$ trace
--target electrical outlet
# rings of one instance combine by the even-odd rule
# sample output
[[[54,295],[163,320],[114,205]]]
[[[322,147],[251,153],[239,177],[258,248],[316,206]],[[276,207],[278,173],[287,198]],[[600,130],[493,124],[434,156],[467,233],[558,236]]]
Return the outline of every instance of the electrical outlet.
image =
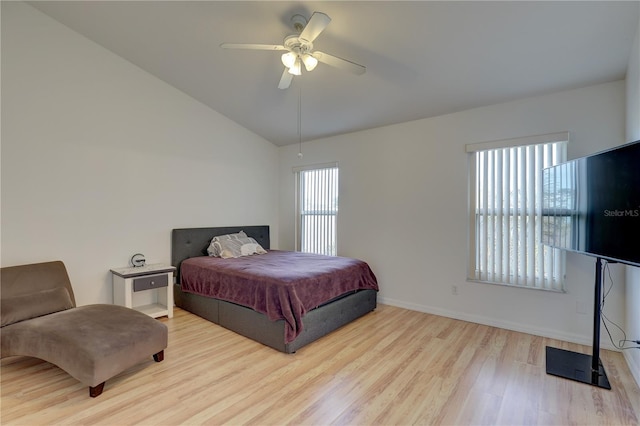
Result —
[[[451,290],[451,291],[453,295],[458,295],[458,289],[456,285],[452,285]]]

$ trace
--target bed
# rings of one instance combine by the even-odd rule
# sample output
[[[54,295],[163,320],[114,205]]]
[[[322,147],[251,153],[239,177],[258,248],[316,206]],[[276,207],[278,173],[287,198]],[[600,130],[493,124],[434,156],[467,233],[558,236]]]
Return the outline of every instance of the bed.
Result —
[[[344,282],[340,284],[339,294],[326,294],[327,300],[302,300],[303,307],[292,305],[294,309],[284,309],[284,313],[277,314],[257,302],[247,303],[233,299],[224,293],[218,297],[197,293],[200,282],[194,283],[193,268],[206,268],[208,264],[226,260],[236,260],[251,261],[251,257],[266,263],[276,262],[268,256],[277,257],[290,253],[294,257],[296,252],[282,252],[270,249],[269,226],[245,226],[239,227],[186,228],[172,230],[172,265],[177,268],[177,278],[174,287],[174,299],[177,306],[242,335],[285,353],[291,353],[354,320],[374,310],[377,303],[377,283],[372,284],[370,278],[356,278],[359,284],[347,290],[348,285]],[[207,249],[213,237],[240,232],[243,231],[250,237],[256,240],[269,253],[236,259],[225,259],[211,258],[207,256]],[[260,279],[269,285],[273,280],[267,276]],[[373,275],[366,263],[350,259],[366,266],[366,270]],[[181,281],[185,275],[184,289]],[[285,306],[284,302],[275,304]],[[289,267],[281,269],[292,269],[289,262]],[[246,266],[240,269],[250,268]]]

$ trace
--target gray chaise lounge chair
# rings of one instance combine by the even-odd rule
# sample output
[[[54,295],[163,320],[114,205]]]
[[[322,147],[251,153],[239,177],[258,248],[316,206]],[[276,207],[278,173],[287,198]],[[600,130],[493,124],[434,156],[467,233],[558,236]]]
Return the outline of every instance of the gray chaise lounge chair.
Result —
[[[90,388],[90,397],[101,395],[106,380],[137,364],[152,354],[157,363],[163,360],[168,334],[166,325],[138,311],[115,305],[99,304],[76,307],[74,295],[65,266],[61,261],[50,262],[1,268],[1,282],[0,305],[1,323],[0,334],[2,358],[19,355],[39,358],[56,365]]]

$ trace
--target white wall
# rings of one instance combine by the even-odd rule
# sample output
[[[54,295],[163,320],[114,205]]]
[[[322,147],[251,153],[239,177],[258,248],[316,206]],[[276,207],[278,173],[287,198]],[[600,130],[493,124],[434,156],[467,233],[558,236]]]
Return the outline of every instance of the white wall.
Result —
[[[170,262],[170,229],[180,227],[266,224],[272,226],[272,242],[277,246],[278,151],[275,146],[119,57],[65,27],[24,3],[2,2],[2,43],[1,260],[2,266],[60,259],[66,262],[79,305],[113,301],[110,268],[127,266],[130,256],[137,252],[145,253],[148,263]]]
[[[626,78],[626,131],[627,141],[640,140],[640,25],[639,25],[629,62]],[[626,331],[629,339],[640,340],[640,268],[628,267],[626,273],[626,292],[625,296],[626,306]],[[638,384],[640,385],[640,350],[626,350],[624,354]]]
[[[610,83],[510,102],[412,122],[318,140],[303,144],[303,159],[296,158],[298,146],[280,147],[281,174],[280,247],[291,249],[294,244],[294,183],[291,168],[297,165],[338,161],[340,169],[340,208],[338,222],[338,251],[340,255],[356,257],[368,261],[379,279],[381,302],[462,319],[558,338],[591,345],[594,270],[594,258],[575,254],[568,254],[566,294],[512,288],[466,281],[467,248],[467,155],[464,151],[464,144],[565,131],[570,131],[569,158],[575,158],[624,143],[625,82],[619,81]],[[620,324],[624,319],[624,268],[612,264],[614,281],[622,284],[613,288],[607,301],[607,315]],[[610,346],[609,341],[602,338],[603,347]],[[451,294],[454,284],[458,290],[458,295]]]

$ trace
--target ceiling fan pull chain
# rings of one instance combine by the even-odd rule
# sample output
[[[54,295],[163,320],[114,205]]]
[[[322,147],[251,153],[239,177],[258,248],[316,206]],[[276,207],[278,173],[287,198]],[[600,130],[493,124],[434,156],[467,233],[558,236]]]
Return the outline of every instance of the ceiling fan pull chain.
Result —
[[[301,90],[302,92],[301,86],[299,86],[298,107],[298,125],[299,147],[299,151],[297,155],[299,159],[303,157],[302,150],[302,141],[301,143],[302,135],[302,123],[301,102]]]

